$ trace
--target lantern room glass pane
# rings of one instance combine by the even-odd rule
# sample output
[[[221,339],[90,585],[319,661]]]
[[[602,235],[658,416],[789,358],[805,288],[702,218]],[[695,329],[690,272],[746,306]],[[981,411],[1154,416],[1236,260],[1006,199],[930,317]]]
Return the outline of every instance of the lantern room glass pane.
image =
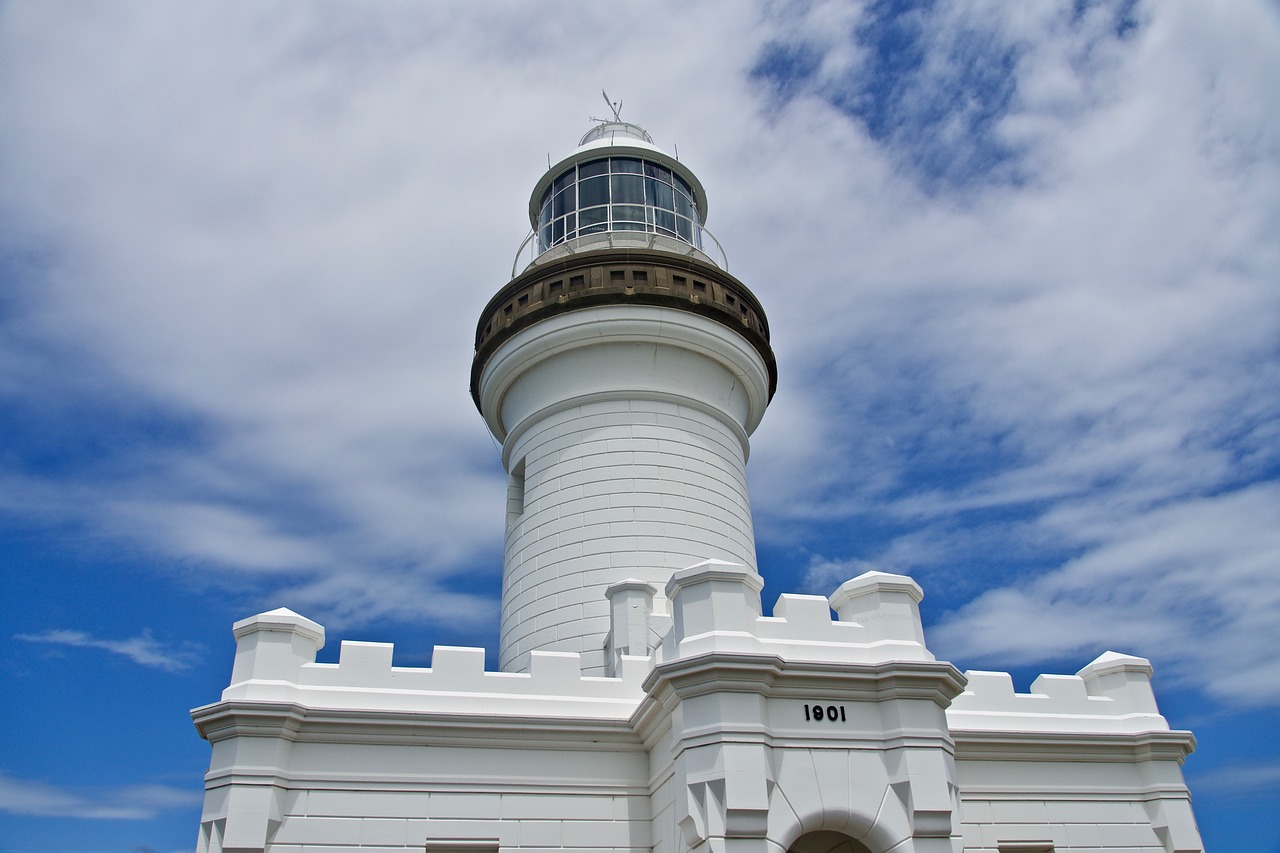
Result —
[[[672,179],[670,170],[663,166],[658,164],[646,161],[644,164],[644,172],[647,177],[654,178],[670,184]]]
[[[607,204],[609,200],[609,177],[602,176],[582,180],[579,185],[579,203],[583,208],[601,204]]]
[[[595,176],[607,174],[609,170],[609,162],[607,157],[601,159],[582,164],[578,167],[579,173],[579,179]]]
[[[566,214],[575,209],[575,188],[571,185],[569,188],[561,192],[557,193],[553,201],[553,215],[558,217]]]
[[[631,173],[640,174],[643,170],[641,160],[630,158],[616,158],[611,158],[611,171],[614,173]]]
[[[645,207],[642,205],[613,205],[613,218],[616,225],[622,222],[634,222],[643,225],[645,222]]]
[[[644,194],[643,177],[628,175],[613,175],[611,179],[612,193],[612,200],[615,204],[619,203],[634,204],[644,204]]]
[[[670,185],[652,178],[646,178],[646,191],[648,203],[658,208],[669,210],[674,210],[674,193]]]
[[[608,221],[608,206],[600,206],[583,210],[579,212],[580,228],[581,234],[602,232],[607,229]]]
[[[696,218],[695,207],[691,198],[682,192],[677,191],[675,194],[675,210],[680,215],[691,219]]]

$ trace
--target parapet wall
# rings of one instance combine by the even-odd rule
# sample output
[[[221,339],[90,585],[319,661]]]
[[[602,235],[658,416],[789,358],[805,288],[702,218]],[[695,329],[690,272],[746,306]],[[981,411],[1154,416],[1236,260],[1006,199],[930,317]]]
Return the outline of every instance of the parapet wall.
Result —
[[[1031,693],[1015,693],[1010,674],[1002,672],[967,671],[968,688],[954,699],[947,713],[950,728],[961,730],[990,731],[1106,733],[1169,731],[1168,723],[1160,713],[1151,686],[1152,666],[1146,659],[1107,651],[1074,675],[1041,675],[1031,684]]]
[[[934,661],[924,642],[918,607],[923,592],[910,578],[871,571],[845,583],[831,597],[785,594],[778,599],[772,616],[761,616],[761,577],[742,566],[711,560],[677,572],[666,587],[670,614],[652,613],[652,596],[641,596],[632,607],[614,607],[610,637],[626,652],[615,655],[611,677],[584,676],[579,653],[534,652],[527,672],[486,672],[484,649],[436,646],[429,669],[394,666],[392,644],[343,641],[337,664],[315,663],[316,652],[324,643],[324,628],[284,608],[236,623],[237,655],[231,683],[222,699],[298,703],[323,708],[494,715],[628,719],[645,695],[643,684],[655,663],[714,651],[772,655],[787,661],[881,664],[892,661]],[[1107,651],[1074,675],[1040,675],[1027,693],[1016,693],[1008,672],[968,671],[966,688],[946,710],[952,731],[1106,734],[1170,731],[1151,690],[1152,668],[1148,660]],[[659,649],[639,645],[651,624],[666,624],[670,625]]]
[[[812,595],[783,594],[776,602],[773,616],[762,616],[760,593],[763,583],[759,576],[740,565],[710,560],[675,573],[666,587],[673,623],[659,654],[664,661],[711,652],[772,654],[789,661],[876,664],[894,661],[935,661],[924,644],[918,605],[924,594],[909,577],[870,571],[841,585],[829,598]]]
[[[296,702],[314,708],[523,716],[628,718],[644,694],[640,686],[649,668],[648,658],[623,656],[617,678],[582,676],[579,653],[533,652],[529,672],[514,673],[485,671],[485,649],[435,646],[430,668],[393,666],[394,644],[342,641],[337,664],[315,663],[316,652],[323,644],[324,628],[283,607],[236,623],[237,652],[231,685],[222,693],[223,701]]]

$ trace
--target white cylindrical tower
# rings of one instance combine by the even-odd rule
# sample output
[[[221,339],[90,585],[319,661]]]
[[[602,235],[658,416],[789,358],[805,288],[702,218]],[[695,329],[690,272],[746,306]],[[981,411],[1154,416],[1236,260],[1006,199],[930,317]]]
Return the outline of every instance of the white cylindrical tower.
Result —
[[[616,120],[591,130],[573,153],[547,171],[534,190],[529,207],[538,257],[491,300],[478,323],[471,389],[477,405],[501,446],[509,479],[499,659],[504,670],[524,670],[531,650],[580,651],[587,673],[605,673],[610,606],[605,590],[619,581],[638,578],[661,590],[672,572],[709,558],[755,567],[755,549],[745,472],[749,437],[761,419],[777,383],[764,310],[750,291],[702,251],[707,200],[700,183],[683,165],[657,148],[643,128]]]

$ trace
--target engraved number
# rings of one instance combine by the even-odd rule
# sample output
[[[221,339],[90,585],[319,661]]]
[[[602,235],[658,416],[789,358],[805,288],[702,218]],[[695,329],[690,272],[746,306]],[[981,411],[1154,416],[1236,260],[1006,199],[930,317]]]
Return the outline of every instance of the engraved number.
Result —
[[[847,721],[845,706],[828,705],[814,704],[805,703],[804,710],[806,721],[838,721],[843,722]]]

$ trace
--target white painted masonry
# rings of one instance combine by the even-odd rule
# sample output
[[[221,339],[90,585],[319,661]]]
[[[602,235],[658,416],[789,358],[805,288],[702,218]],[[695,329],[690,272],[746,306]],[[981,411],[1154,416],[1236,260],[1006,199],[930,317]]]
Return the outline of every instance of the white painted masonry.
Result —
[[[1147,661],[1108,652],[1074,676],[1041,676],[1030,694],[1015,694],[1006,673],[958,672],[920,643],[919,589],[906,577],[871,572],[845,584],[830,598],[783,594],[772,617],[760,616],[760,577],[744,567],[711,561],[676,573],[667,585],[672,617],[666,640],[651,657],[622,655],[617,677],[583,676],[578,654],[532,651],[528,673],[485,672],[483,650],[437,647],[430,669],[394,667],[390,644],[343,642],[338,664],[314,663],[324,631],[284,609],[238,622],[235,674],[221,701],[193,712],[198,728],[214,744],[199,851],[305,851],[446,849],[464,839],[491,850],[790,850],[806,834],[827,831],[875,853],[918,851],[1201,851],[1179,765],[1194,743],[1189,733],[1171,731],[1152,700]],[[830,618],[834,604],[867,617],[862,623]]]
[[[526,669],[530,650],[580,651],[589,672],[604,674],[608,617],[607,586],[632,576],[662,586],[673,571],[709,556],[755,566],[755,550],[745,470],[748,434],[759,423],[768,400],[768,373],[759,355],[737,333],[712,320],[671,308],[617,305],[565,313],[530,327],[507,341],[490,360],[480,382],[481,407],[496,436],[504,439],[503,458],[513,480],[507,526],[499,658],[502,669]]]
[[[485,671],[483,649],[436,646],[429,669],[395,666],[391,644],[342,641],[337,664],[316,663],[325,628],[284,608],[236,622],[234,672],[219,701],[192,711],[197,730],[212,746],[197,853],[598,851],[646,853],[1204,853],[1180,767],[1195,745],[1190,732],[1170,730],[1155,701],[1148,661],[1108,651],[1074,675],[1042,675],[1021,695],[1006,672],[962,672],[929,652],[919,611],[922,589],[909,577],[869,571],[824,596],[784,594],[764,617],[745,473],[749,437],[767,408],[776,374],[763,314],[751,293],[687,242],[638,232],[611,231],[556,246],[499,293],[481,319],[472,389],[509,472],[499,671]],[[653,148],[639,128],[612,122],[542,178],[530,207],[535,226],[543,191],[570,169],[611,156],[638,157]],[[701,184],[677,161],[653,154],[650,161],[683,177],[705,212]]]

